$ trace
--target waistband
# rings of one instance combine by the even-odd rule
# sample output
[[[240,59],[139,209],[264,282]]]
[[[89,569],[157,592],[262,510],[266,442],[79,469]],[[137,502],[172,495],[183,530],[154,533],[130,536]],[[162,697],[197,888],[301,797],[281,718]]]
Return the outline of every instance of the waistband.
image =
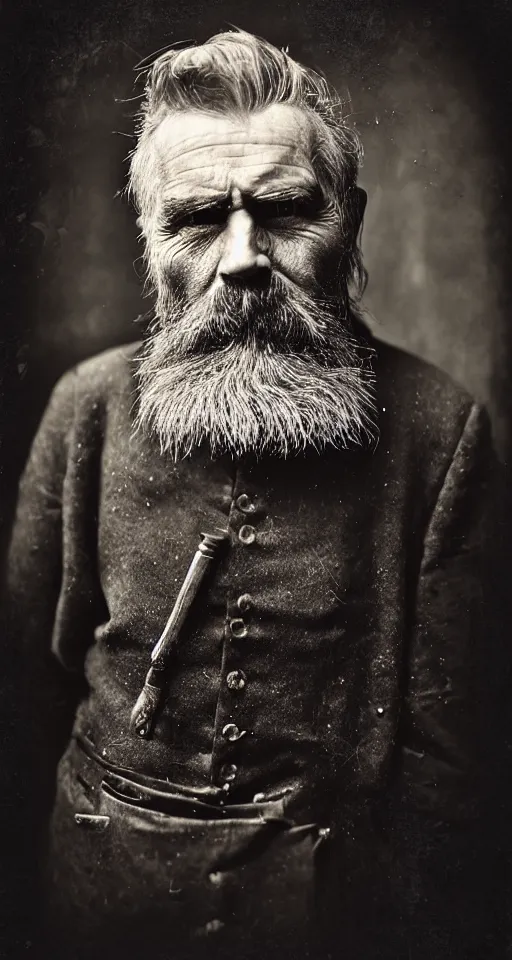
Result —
[[[214,787],[194,789],[174,782],[154,778],[113,764],[98,755],[88,740],[80,735],[74,737],[68,752],[68,759],[72,772],[92,801],[101,789],[129,804],[174,816],[210,820],[231,818],[236,819],[250,819],[279,820],[290,825],[296,823],[295,818],[290,819],[286,810],[289,794],[268,800],[243,804],[230,803],[223,789]]]

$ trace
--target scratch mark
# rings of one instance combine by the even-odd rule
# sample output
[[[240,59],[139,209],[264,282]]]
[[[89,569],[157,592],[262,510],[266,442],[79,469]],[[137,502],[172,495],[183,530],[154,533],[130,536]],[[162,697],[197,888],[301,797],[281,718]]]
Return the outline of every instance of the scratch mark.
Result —
[[[340,585],[337,581],[334,576],[326,566],[315,548],[312,549],[316,557],[324,572],[332,580],[339,591],[343,591]],[[340,598],[331,588],[331,592],[336,598],[340,603],[346,602]]]
[[[347,601],[346,601],[337,595],[335,591],[331,588],[330,591],[331,595],[341,604],[345,605]]]

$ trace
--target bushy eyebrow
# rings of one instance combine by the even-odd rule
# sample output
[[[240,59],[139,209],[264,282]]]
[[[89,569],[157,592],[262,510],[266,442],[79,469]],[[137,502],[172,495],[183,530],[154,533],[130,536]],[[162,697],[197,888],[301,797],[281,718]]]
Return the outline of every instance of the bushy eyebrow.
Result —
[[[266,182],[262,181],[261,186],[258,186],[250,196],[255,199],[282,196],[287,197],[292,196],[309,198],[317,194],[320,188],[318,183],[296,183],[290,182],[284,185],[278,181],[273,181],[270,179]]]
[[[247,206],[256,205],[270,201],[275,202],[291,200],[303,200],[320,204],[324,198],[319,184],[314,185],[290,185],[286,187],[278,186],[265,188],[261,191],[251,195],[247,195],[246,200]]]
[[[229,211],[231,201],[229,195],[217,195],[210,198],[202,197],[178,198],[169,198],[164,201],[163,208],[163,215],[166,221],[176,221],[181,219],[200,210],[215,208],[216,209]]]
[[[163,217],[167,223],[175,223],[200,210],[213,209],[228,213],[231,208],[232,201],[230,194],[221,194],[210,197],[168,198],[163,203]],[[255,194],[243,194],[244,203],[249,210],[269,201],[274,201],[295,199],[319,202],[323,199],[322,191],[319,186],[290,185],[284,188],[276,185],[275,188],[269,187]]]

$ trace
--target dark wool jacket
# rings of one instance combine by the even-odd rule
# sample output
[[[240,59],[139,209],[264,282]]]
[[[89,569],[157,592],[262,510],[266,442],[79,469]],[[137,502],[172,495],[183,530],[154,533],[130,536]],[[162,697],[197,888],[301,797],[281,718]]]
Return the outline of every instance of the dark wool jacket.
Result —
[[[248,803],[255,794],[306,786],[324,820],[347,839],[361,811],[380,809],[380,827],[372,820],[372,838],[353,857],[385,864],[374,894],[393,872],[407,899],[424,905],[422,854],[413,853],[422,838],[429,853],[445,837],[477,822],[487,737],[487,676],[493,641],[483,618],[486,490],[493,459],[488,418],[479,406],[440,371],[392,347],[375,342],[379,440],[375,446],[279,459],[212,460],[203,448],[176,465],[162,455],[156,442],[133,430],[135,345],[116,349],[79,365],[59,381],[46,411],[23,478],[10,558],[10,591],[36,681],[31,695],[51,792],[55,761],[73,732],[87,738],[103,758],[120,767],[213,792],[228,782],[232,802]],[[129,729],[129,717],[148,669],[150,653],[163,628],[202,533],[218,528],[229,530],[229,547],[204,587],[173,662],[168,698],[150,741],[141,740]],[[432,945],[423,954],[431,960],[437,955]],[[226,725],[234,724],[235,738],[226,735]]]

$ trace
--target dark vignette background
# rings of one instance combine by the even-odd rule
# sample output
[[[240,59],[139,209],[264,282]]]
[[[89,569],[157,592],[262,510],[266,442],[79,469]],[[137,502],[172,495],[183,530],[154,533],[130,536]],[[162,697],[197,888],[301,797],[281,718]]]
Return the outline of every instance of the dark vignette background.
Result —
[[[512,228],[512,143],[509,132],[512,110],[512,8],[506,0],[373,0],[209,0],[19,0],[4,8],[1,32],[2,126],[0,325],[1,548],[7,541],[18,477],[49,392],[57,377],[74,363],[107,347],[139,337],[136,319],[149,308],[141,296],[140,253],[133,213],[122,194],[136,106],[133,67],[152,51],[176,40],[203,39],[232,23],[261,34],[327,74],[351,103],[351,115],[364,140],[366,156],[361,182],[370,196],[362,243],[371,279],[365,299],[371,322],[379,335],[440,365],[490,407],[500,457],[508,464],[512,443],[512,397],[508,386],[512,365],[510,235]],[[24,951],[23,876],[15,845],[23,820],[16,814],[23,791],[22,763],[3,763],[0,790],[3,822],[13,825],[3,901],[17,945]],[[6,649],[3,671],[3,703],[11,704],[16,686],[15,653]],[[6,707],[2,741],[16,754],[16,705]],[[505,552],[497,565],[506,591],[510,569]],[[503,502],[504,543],[509,541],[510,509]],[[495,842],[502,844],[502,821],[498,822]]]

